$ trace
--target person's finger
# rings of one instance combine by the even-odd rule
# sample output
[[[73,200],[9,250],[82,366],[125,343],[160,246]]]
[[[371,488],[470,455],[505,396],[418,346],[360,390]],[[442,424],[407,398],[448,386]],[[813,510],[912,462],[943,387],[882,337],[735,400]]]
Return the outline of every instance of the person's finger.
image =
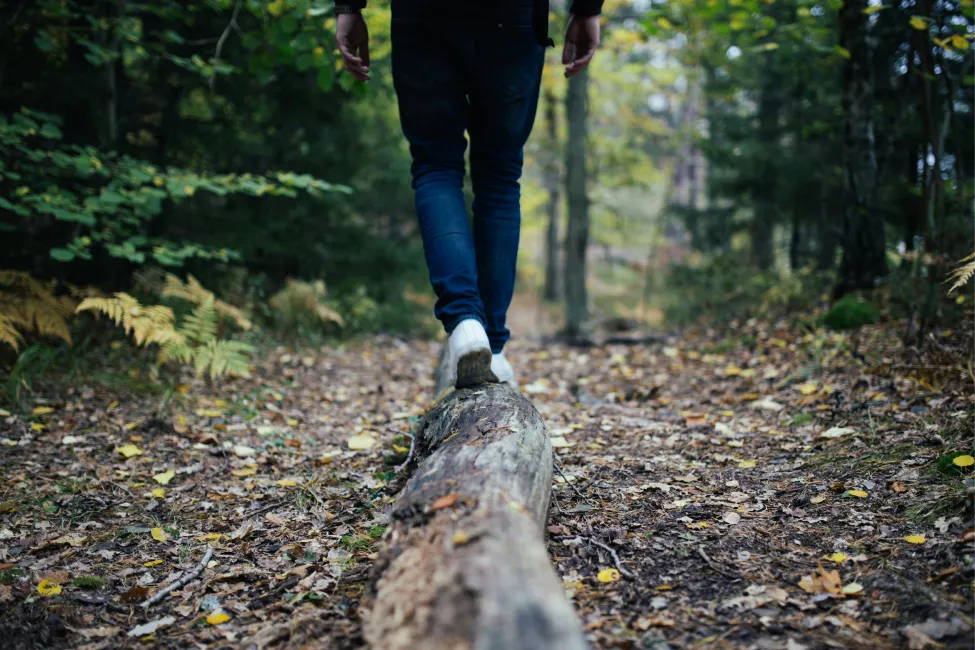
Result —
[[[567,37],[564,45],[561,60],[563,65],[569,64],[573,60],[573,56],[575,48],[574,42],[569,38]]]
[[[362,60],[354,54],[352,49],[347,41],[339,41],[338,45],[340,53],[347,65],[352,64],[358,66],[362,64]]]
[[[368,70],[370,63],[370,57],[368,40],[366,40],[359,46],[359,55],[361,60],[361,64],[364,69]]]

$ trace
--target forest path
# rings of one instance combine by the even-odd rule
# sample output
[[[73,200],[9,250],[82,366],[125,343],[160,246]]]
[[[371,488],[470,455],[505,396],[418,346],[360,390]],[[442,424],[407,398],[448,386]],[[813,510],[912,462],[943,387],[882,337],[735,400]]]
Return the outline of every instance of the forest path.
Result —
[[[759,327],[730,339],[684,338],[653,346],[573,348],[514,340],[510,351],[526,393],[543,415],[556,448],[558,469],[548,526],[552,559],[595,648],[820,648],[969,647],[973,536],[964,503],[963,470],[938,458],[971,444],[972,396],[945,385],[867,373],[843,353],[845,343],[830,335],[800,335]],[[157,396],[91,386],[34,403],[32,413],[3,415],[0,507],[0,631],[8,648],[81,648],[156,647],[360,648],[358,602],[402,477],[394,473],[410,445],[405,434],[430,405],[435,346],[380,337],[341,349],[274,350],[262,356],[252,378],[206,384],[188,379],[165,410]],[[208,545],[215,551],[203,574],[146,611],[138,603],[199,565]],[[879,328],[867,338],[879,349],[888,344]]]

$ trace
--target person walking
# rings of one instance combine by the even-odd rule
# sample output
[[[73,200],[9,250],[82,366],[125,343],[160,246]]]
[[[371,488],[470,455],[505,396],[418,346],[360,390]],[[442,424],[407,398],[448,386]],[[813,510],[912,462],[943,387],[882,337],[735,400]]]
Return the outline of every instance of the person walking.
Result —
[[[435,313],[448,334],[448,360],[458,389],[488,382],[513,382],[514,371],[502,352],[510,334],[504,323],[514,290],[521,218],[520,191],[524,147],[535,120],[546,46],[554,45],[548,37],[548,0],[393,0],[391,35],[393,79],[403,131],[412,153],[412,187],[430,281],[437,297]],[[602,0],[573,0],[561,59],[568,77],[586,69],[599,43]],[[361,12],[367,0],[354,0],[337,6],[337,43],[347,71],[359,80],[368,81],[370,72],[368,29]],[[470,139],[470,159],[473,194],[473,230],[468,217],[463,191],[466,143],[465,132]]]

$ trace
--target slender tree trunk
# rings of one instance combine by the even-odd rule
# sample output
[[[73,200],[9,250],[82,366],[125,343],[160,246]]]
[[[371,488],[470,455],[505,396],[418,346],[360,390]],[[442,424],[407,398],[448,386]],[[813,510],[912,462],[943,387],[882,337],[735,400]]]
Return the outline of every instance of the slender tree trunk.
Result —
[[[566,191],[568,206],[568,220],[564,277],[566,290],[566,334],[572,338],[580,337],[588,317],[588,299],[586,283],[586,258],[589,236],[589,225],[586,164],[587,100],[588,74],[584,71],[569,80],[566,101],[566,111],[568,126],[568,139],[566,153]]]
[[[759,129],[759,141],[762,148],[761,159],[762,173],[754,192],[754,213],[750,228],[752,252],[752,262],[759,270],[766,270],[772,267],[774,260],[774,244],[773,237],[778,209],[776,198],[779,149],[778,145],[780,130],[779,126],[782,103],[781,89],[782,85],[774,54],[766,53],[761,94],[758,107]]]
[[[545,254],[545,273],[544,300],[555,301],[559,296],[559,269],[560,247],[559,237],[560,231],[559,223],[561,195],[559,158],[557,154],[558,147],[556,98],[553,91],[547,90],[544,95],[545,101],[545,118],[550,147],[553,153],[546,170],[545,183],[548,193],[547,215],[548,219]]]
[[[867,6],[866,0],[844,0],[840,13],[840,45],[850,52],[850,58],[844,63],[843,80],[843,106],[845,141],[844,182],[845,196],[843,252],[838,285],[833,293],[836,298],[851,290],[873,288],[878,280],[886,274],[884,223],[882,214],[876,209],[878,174],[873,112],[875,93],[872,59],[872,47],[869,35],[868,17],[863,13]]]

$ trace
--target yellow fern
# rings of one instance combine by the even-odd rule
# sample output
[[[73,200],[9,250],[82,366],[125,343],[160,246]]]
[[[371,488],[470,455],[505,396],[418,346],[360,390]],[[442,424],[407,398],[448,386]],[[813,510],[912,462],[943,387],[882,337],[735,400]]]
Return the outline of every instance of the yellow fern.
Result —
[[[146,347],[151,344],[164,344],[168,342],[181,340],[184,336],[176,330],[174,324],[175,320],[172,310],[167,307],[158,305],[148,306],[141,306],[136,299],[121,291],[108,298],[93,297],[85,299],[77,308],[76,312],[89,311],[105,314],[117,325],[122,327],[126,334],[132,335],[138,346]]]
[[[166,297],[173,297],[181,299],[196,305],[201,305],[212,299],[215,310],[220,316],[227,317],[234,321],[237,326],[246,331],[250,330],[254,324],[246,318],[241,310],[215,297],[213,293],[205,288],[194,276],[188,274],[185,283],[176,276],[167,273],[161,294]]]
[[[285,325],[317,325],[333,323],[341,327],[345,324],[342,316],[328,305],[326,299],[327,293],[325,283],[320,280],[313,282],[307,282],[289,279],[286,287],[271,297],[269,303]]]
[[[966,285],[975,274],[975,252],[959,262],[960,266],[949,274],[948,282],[954,280],[954,283],[948,291],[949,295],[956,290]]]
[[[35,332],[43,336],[52,336],[71,344],[71,337],[68,321],[74,311],[75,300],[68,296],[56,296],[54,292],[57,288],[57,282],[41,283],[24,272],[4,270],[0,272],[0,312],[0,340],[17,350],[24,340],[23,333]]]

